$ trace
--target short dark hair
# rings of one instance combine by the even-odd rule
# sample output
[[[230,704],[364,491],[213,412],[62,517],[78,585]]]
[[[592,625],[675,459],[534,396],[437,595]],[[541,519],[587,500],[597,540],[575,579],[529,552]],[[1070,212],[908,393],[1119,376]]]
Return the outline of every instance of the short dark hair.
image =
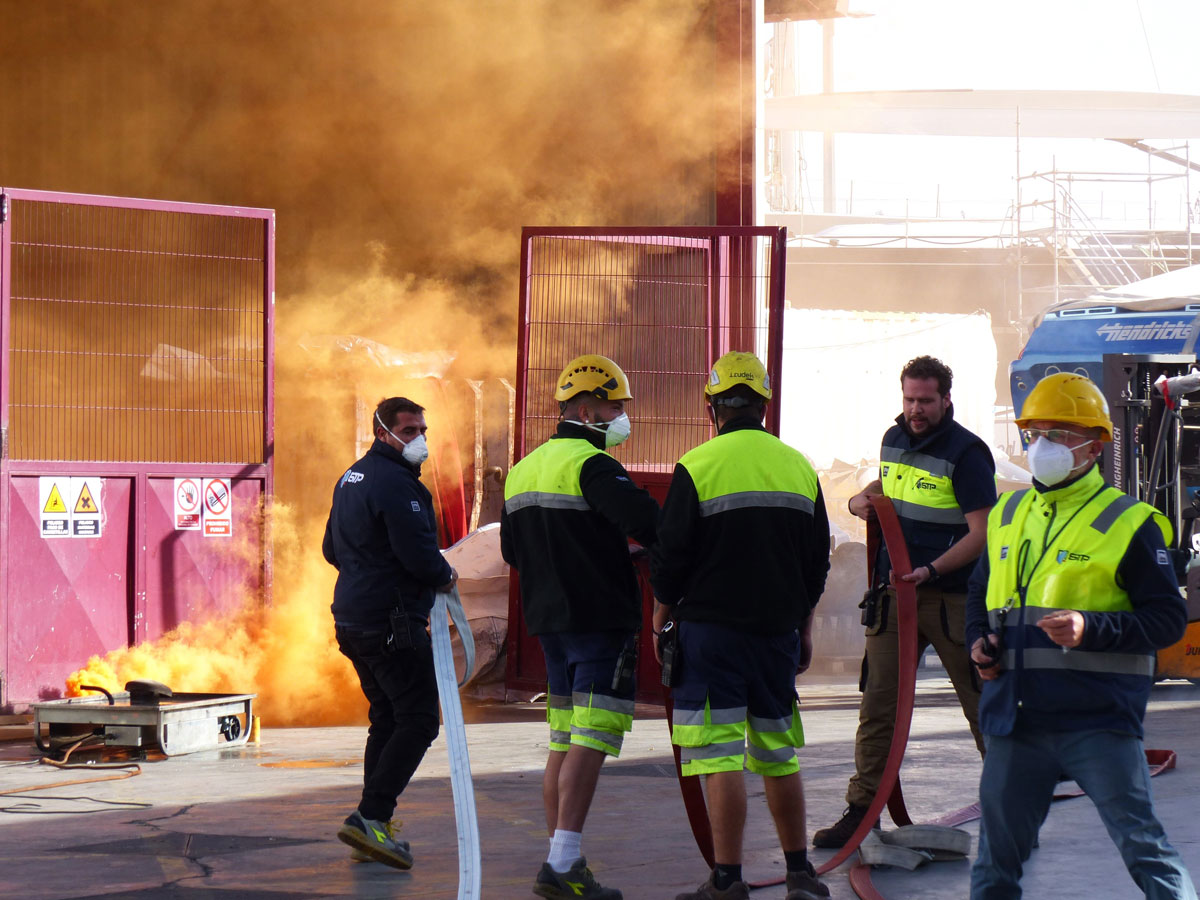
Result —
[[[375,419],[372,425],[372,433],[382,424],[386,429],[390,429],[395,422],[396,416],[401,413],[419,414],[424,412],[424,407],[405,397],[391,397],[380,401],[375,410]]]
[[[569,412],[577,410],[581,404],[590,404],[594,402],[606,403],[606,398],[596,391],[581,391],[565,401],[559,401],[560,416],[566,415]]]
[[[765,413],[766,399],[752,388],[745,384],[735,384],[725,391],[711,396],[709,401],[717,415],[724,420],[746,416],[756,415],[760,422]]]
[[[951,369],[939,360],[926,354],[910,360],[905,366],[901,373],[901,383],[905,378],[918,379],[933,378],[937,380],[939,394],[944,397],[951,391],[953,373]]]

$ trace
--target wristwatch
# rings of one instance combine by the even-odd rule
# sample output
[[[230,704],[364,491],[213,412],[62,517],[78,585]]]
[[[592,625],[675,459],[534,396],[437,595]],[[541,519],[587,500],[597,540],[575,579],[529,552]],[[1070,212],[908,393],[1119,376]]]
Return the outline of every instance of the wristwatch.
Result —
[[[941,577],[931,562],[925,565],[929,573],[929,576],[925,583],[932,583],[938,580]]]

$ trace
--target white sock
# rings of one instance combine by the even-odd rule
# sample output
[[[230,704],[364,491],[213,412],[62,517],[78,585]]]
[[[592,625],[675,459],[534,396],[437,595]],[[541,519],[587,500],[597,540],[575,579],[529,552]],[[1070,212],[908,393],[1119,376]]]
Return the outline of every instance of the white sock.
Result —
[[[582,833],[557,829],[550,841],[550,850],[547,862],[557,873],[565,873],[582,856],[581,849]]]

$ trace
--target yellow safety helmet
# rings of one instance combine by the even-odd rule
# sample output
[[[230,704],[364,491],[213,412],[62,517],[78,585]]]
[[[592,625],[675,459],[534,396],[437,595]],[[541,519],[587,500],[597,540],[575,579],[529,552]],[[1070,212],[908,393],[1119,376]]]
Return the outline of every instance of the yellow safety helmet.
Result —
[[[558,377],[554,399],[563,403],[583,392],[591,393],[604,400],[632,400],[628,378],[621,368],[609,358],[594,354],[584,354],[572,360]]]
[[[731,351],[718,359],[714,364],[703,392],[710,397],[724,392],[739,384],[744,384],[769,401],[772,396],[769,376],[763,364],[753,353],[738,351]]]
[[[1088,378],[1075,373],[1059,372],[1045,377],[1036,384],[1025,400],[1016,423],[1019,428],[1026,428],[1031,421],[1048,420],[1078,425],[1087,428],[1102,428],[1104,441],[1112,441],[1112,423],[1107,402],[1099,388]]]

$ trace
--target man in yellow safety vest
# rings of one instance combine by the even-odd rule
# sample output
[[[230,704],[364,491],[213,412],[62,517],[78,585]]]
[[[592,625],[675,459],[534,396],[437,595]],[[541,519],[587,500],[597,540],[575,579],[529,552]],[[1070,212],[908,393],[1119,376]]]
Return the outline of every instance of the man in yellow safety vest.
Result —
[[[631,432],[624,404],[632,399],[627,375],[609,358],[588,353],[569,362],[555,385],[561,417],[555,435],[518,462],[507,475],[501,522],[501,548],[504,559],[518,571],[525,622],[530,634],[538,637],[545,656],[548,680],[549,751],[543,782],[543,796],[550,841],[549,856],[536,877],[533,893],[549,900],[621,900],[622,892],[597,884],[581,851],[582,830],[605,757],[619,755],[624,734],[632,728],[635,690],[631,658],[642,619],[642,599],[631,560],[627,536],[646,546],[654,544],[659,507],[647,492],[635,485],[622,465],[605,451],[623,442]]]
[[[683,774],[705,776],[716,864],[705,884],[675,900],[746,900],[750,894],[741,872],[746,806],[743,768],[763,776],[767,800],[786,860],[787,900],[823,900],[830,895],[808,860],[804,797],[796,751],[804,742],[795,689],[796,674],[807,668],[811,658],[812,611],[821,596],[829,566],[830,535],[823,498],[816,474],[803,455],[763,429],[762,422],[772,391],[764,365],[752,353],[730,352],[716,361],[705,389],[709,413],[718,435],[685,454],[675,466],[659,529],[659,543],[652,555],[652,582],[656,594],[655,629],[662,632],[670,618],[678,624],[678,676],[674,684],[673,742],[680,747]]]
[[[963,636],[966,582],[984,546],[988,513],[995,501],[995,465],[989,446],[954,419],[951,397],[952,372],[943,362],[927,355],[910,360],[901,372],[902,413],[884,435],[880,453],[880,478],[849,500],[849,512],[869,522],[874,516],[870,495],[885,494],[893,503],[913,569],[901,578],[916,585],[918,652],[933,645],[952,683],[979,750],[984,751],[976,714],[980,689],[972,671]],[[864,818],[880,784],[892,740],[896,713],[899,671],[899,635],[892,570],[886,546],[882,547],[873,567],[871,589],[864,601],[864,623],[867,629],[859,723],[855,743],[855,770],[846,792],[847,809],[838,823],[815,832],[813,842],[819,848],[841,848]]]
[[[1004,494],[989,515],[986,550],[970,579],[966,631],[972,658],[984,680],[978,718],[988,747],[980,784],[981,823],[977,857],[971,872],[971,900],[1009,900],[1021,897],[1020,878],[1061,775],[1074,780],[1092,799],[1135,883],[1146,897],[1196,900],[1196,890],[1178,852],[1171,846],[1154,811],[1143,743],[1143,720],[1154,673],[1156,651],[1181,639],[1187,616],[1167,544],[1172,528],[1159,511],[1105,484],[1097,460],[1113,433],[1107,403],[1098,387],[1081,375],[1059,372],[1042,379],[1028,395],[1017,421],[1027,446],[1034,487]]]

